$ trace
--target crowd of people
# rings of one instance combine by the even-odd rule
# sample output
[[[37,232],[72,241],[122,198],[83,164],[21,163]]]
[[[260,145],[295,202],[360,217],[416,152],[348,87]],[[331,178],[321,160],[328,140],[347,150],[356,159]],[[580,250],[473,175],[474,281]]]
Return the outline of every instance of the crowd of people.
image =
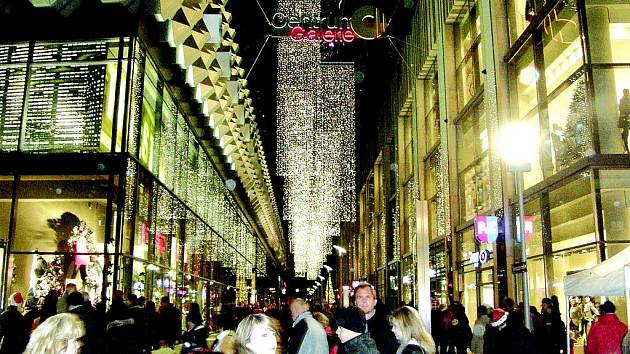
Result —
[[[431,332],[427,329],[417,310],[409,306],[402,306],[392,311],[377,300],[376,292],[370,284],[365,283],[354,288],[354,306],[334,310],[317,302],[312,305],[300,298],[292,298],[285,307],[279,308],[270,303],[265,310],[260,306],[225,306],[217,322],[204,321],[200,306],[196,303],[187,303],[183,315],[165,295],[157,308],[155,303],[129,293],[125,300],[121,291],[115,291],[108,311],[100,305],[93,307],[86,296],[69,283],[63,295],[58,298],[50,293],[40,306],[34,306],[19,293],[10,294],[8,307],[0,316],[0,354],[73,354],[84,353],[151,354],[196,353],[250,354],[436,354],[472,353],[477,354],[531,353],[552,354],[567,353],[566,329],[561,317],[557,297],[542,299],[540,314],[533,305],[528,311],[534,327],[532,333],[523,326],[525,313],[523,305],[517,306],[507,297],[496,310],[481,305],[477,310],[477,318],[471,327],[463,305],[455,300],[445,309],[434,298],[431,314]],[[586,354],[630,354],[630,341],[626,326],[616,317],[614,304],[607,300],[599,308],[599,314],[588,332]],[[209,339],[210,329],[217,329],[216,338]]]

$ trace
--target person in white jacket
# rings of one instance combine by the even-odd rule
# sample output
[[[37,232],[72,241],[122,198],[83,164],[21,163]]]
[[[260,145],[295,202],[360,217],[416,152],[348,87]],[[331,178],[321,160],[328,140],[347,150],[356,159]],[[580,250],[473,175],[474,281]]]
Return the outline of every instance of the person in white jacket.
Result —
[[[291,329],[287,347],[287,354],[328,354],[329,350],[327,338],[324,328],[318,321],[314,319],[312,315],[309,311],[309,304],[303,299],[297,298],[290,305],[291,314],[294,321]]]
[[[483,354],[484,342],[484,335],[486,331],[486,326],[490,321],[488,314],[488,308],[484,305],[480,305],[477,310],[477,319],[474,324],[472,332],[473,334],[470,349],[474,354]]]

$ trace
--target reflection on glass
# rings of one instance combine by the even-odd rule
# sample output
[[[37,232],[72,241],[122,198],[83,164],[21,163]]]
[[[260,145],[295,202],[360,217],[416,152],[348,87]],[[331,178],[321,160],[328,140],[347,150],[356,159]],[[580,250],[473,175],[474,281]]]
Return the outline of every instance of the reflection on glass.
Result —
[[[590,173],[585,171],[577,175],[573,180],[549,193],[552,245],[553,251],[566,249],[594,242],[595,240],[595,229],[593,215],[593,209],[590,185]]]
[[[537,82],[540,75],[534,65],[533,54],[531,47],[530,47],[523,51],[516,63],[515,70],[516,80],[513,81],[516,83],[516,90],[518,94],[518,118],[524,118],[537,104],[537,94],[536,90],[537,86]]]
[[[549,121],[549,127],[551,135],[552,154],[555,170],[556,172],[570,166],[572,162],[589,155],[593,154],[592,142],[590,136],[587,92],[584,75],[575,80],[548,103]]]
[[[540,206],[540,200],[537,198],[531,201],[530,201],[524,205],[525,209],[525,216],[532,216],[534,224],[534,234],[532,238],[527,240],[527,249],[526,251],[527,257],[531,257],[543,254],[543,239],[542,224]],[[519,252],[520,255],[520,249]]]
[[[545,66],[545,77],[547,92],[551,93],[570,76],[583,64],[582,49],[579,33],[578,19],[574,0],[561,2],[549,15],[549,21],[545,21],[545,30],[543,33],[543,51]]]

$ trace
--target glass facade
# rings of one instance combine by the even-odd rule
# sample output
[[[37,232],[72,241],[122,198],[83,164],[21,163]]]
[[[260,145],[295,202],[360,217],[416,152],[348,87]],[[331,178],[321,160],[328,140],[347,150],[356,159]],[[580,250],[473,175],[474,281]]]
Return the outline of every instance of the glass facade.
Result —
[[[27,159],[45,162],[37,174],[15,165],[12,176],[0,176],[0,228],[2,236],[0,251],[7,261],[5,294],[17,291],[43,298],[50,290],[60,291],[69,283],[74,283],[96,303],[117,288],[158,302],[161,296],[168,295],[178,303],[196,302],[209,311],[223,299],[247,300],[254,267],[259,275],[266,273],[265,252],[194,133],[170,88],[161,77],[156,64],[145,52],[140,41],[127,38],[78,42],[1,45],[0,47],[0,99],[9,102],[0,113],[0,152],[19,152]],[[126,94],[127,87],[140,95],[136,96]],[[124,152],[113,157],[108,152]],[[140,108],[135,117],[134,106]],[[8,230],[12,221],[15,230]]]

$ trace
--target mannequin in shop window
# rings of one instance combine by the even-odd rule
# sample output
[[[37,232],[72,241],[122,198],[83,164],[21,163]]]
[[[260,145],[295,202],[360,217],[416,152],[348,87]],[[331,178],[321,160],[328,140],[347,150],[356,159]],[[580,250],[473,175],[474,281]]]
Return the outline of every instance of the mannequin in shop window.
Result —
[[[630,89],[623,89],[623,96],[619,102],[619,114],[618,127],[622,129],[621,135],[622,137],[624,152],[629,154],[628,145],[628,138],[630,127]]]
[[[599,312],[596,307],[593,303],[590,296],[585,296],[583,299],[583,305],[582,303],[583,313],[582,330],[585,334],[589,334],[588,333],[592,324],[596,319],[599,314]]]
[[[570,311],[569,309],[570,316],[570,330],[576,334],[576,338],[582,335],[583,307],[580,300],[578,297],[570,297]]]

